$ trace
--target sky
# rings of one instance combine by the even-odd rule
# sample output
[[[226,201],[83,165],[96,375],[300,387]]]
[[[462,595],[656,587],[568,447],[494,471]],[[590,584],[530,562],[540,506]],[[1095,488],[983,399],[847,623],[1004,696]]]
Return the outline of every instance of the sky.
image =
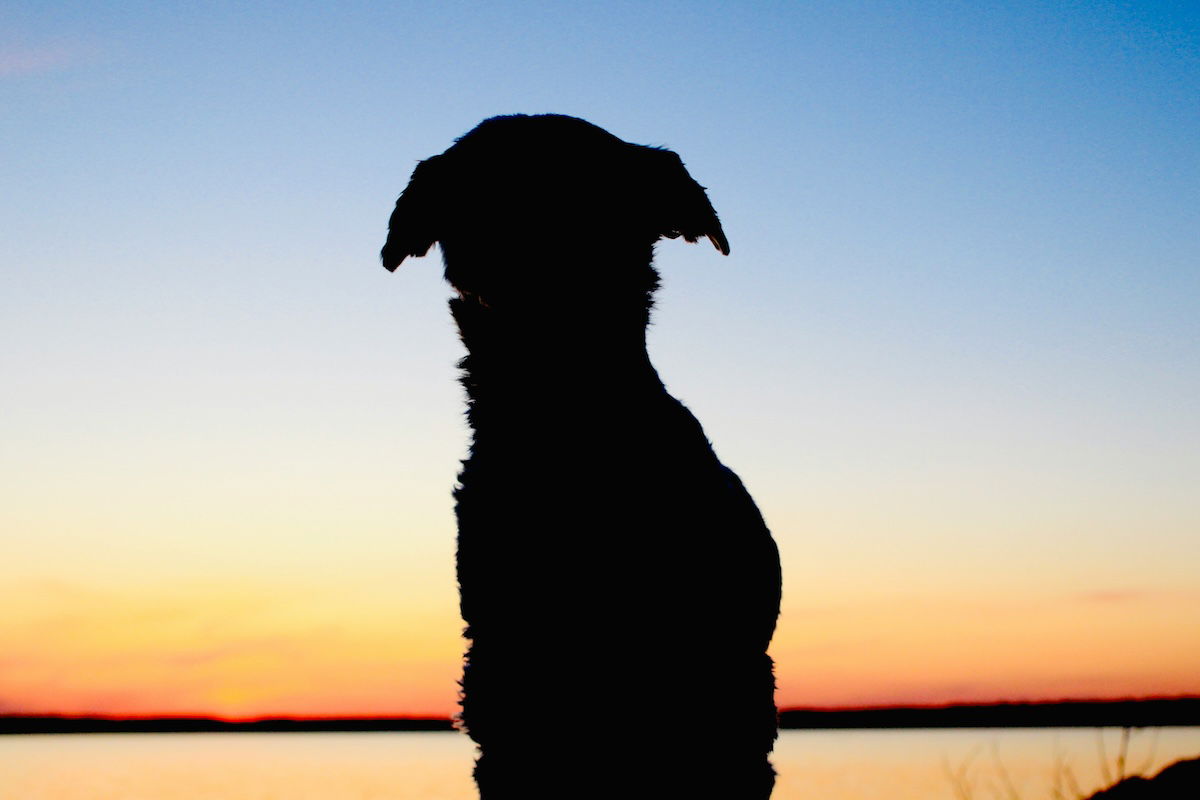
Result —
[[[468,439],[454,363],[460,356],[436,250],[389,275],[377,262],[389,212],[413,167],[492,114],[556,112],[584,117],[626,140],[676,149],[719,211],[733,254],[666,240],[656,250],[663,283],[650,336],[651,355],[669,389],[697,414],[719,454],[752,491],[783,552],[784,611],[773,646],[782,707],[1200,694],[1200,10],[1188,3],[934,2],[5,3],[0,10],[0,468],[0,712],[223,715],[450,714],[463,646],[453,573],[454,523],[450,491]]]

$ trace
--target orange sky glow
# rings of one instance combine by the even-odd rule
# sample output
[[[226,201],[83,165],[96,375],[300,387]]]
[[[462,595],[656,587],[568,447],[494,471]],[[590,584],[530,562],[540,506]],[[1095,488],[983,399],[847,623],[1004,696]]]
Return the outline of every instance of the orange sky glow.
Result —
[[[453,713],[461,645],[451,597],[444,593],[415,608],[387,601],[387,586],[344,588],[283,586],[159,587],[151,593],[91,591],[78,586],[44,585],[25,587],[37,610],[8,611],[2,632],[9,653],[0,665],[6,712],[137,715],[211,715],[230,718],[266,716],[445,716]],[[1194,666],[1200,662],[1200,639],[1172,635],[1190,624],[1188,604],[1166,593],[1122,596],[1058,596],[965,603],[941,595],[915,599],[881,597],[843,605],[787,605],[773,651],[778,664],[780,706],[862,706],[1185,694],[1196,689]],[[572,698],[530,698],[531,709],[572,702]]]

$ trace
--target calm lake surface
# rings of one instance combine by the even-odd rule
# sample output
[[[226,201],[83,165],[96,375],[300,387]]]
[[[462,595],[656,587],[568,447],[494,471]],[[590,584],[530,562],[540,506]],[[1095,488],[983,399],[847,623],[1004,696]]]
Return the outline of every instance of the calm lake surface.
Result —
[[[476,797],[470,775],[474,749],[464,734],[448,733],[207,733],[0,736],[0,799],[29,800],[471,800]],[[1051,799],[1057,764],[1068,766],[1083,791],[1101,786],[1101,747],[1111,770],[1120,748],[1120,730],[1072,729],[1006,730],[962,729],[885,731],[783,731],[774,758],[779,777],[774,799],[872,800],[955,800],[955,773],[977,800],[1007,797],[1004,774],[1021,800]],[[1128,748],[1129,772],[1142,768],[1152,772],[1179,758],[1200,754],[1200,728],[1167,728],[1133,731]]]

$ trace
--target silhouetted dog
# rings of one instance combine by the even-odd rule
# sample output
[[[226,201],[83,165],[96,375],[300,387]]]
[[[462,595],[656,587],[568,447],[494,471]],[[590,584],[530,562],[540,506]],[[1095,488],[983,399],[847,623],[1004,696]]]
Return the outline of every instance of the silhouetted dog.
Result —
[[[667,150],[629,144],[580,119],[546,115],[489,118],[440,155],[421,161],[395,207],[381,259],[389,271],[440,241],[447,279],[459,293],[450,306],[469,354],[461,362],[474,438],[457,487],[458,576],[469,647],[462,682],[462,722],[482,751],[474,773],[483,798],[664,797],[752,799],[769,797],[775,777],[767,758],[777,731],[772,664],[766,652],[778,615],[781,582],[777,549],[756,507],[737,477],[718,461],[694,415],[667,393],[647,355],[645,333],[658,276],[650,263],[659,237],[707,238],[724,254],[729,248],[714,210],[677,155]]]

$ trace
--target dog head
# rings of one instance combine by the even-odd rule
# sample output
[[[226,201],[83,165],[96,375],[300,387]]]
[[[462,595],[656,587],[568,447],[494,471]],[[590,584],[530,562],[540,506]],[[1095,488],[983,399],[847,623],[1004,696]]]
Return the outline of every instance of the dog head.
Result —
[[[678,155],[668,150],[628,143],[581,119],[559,115],[513,116],[490,118],[456,141],[447,151],[420,162],[394,208],[381,258],[386,269],[395,270],[406,258],[423,256],[436,241],[441,244],[448,280],[461,292],[489,298],[509,285],[553,282],[587,292],[604,282],[591,272],[644,261],[648,269],[653,243],[663,236],[694,242],[705,236],[724,255],[730,247],[704,188],[691,178]]]

